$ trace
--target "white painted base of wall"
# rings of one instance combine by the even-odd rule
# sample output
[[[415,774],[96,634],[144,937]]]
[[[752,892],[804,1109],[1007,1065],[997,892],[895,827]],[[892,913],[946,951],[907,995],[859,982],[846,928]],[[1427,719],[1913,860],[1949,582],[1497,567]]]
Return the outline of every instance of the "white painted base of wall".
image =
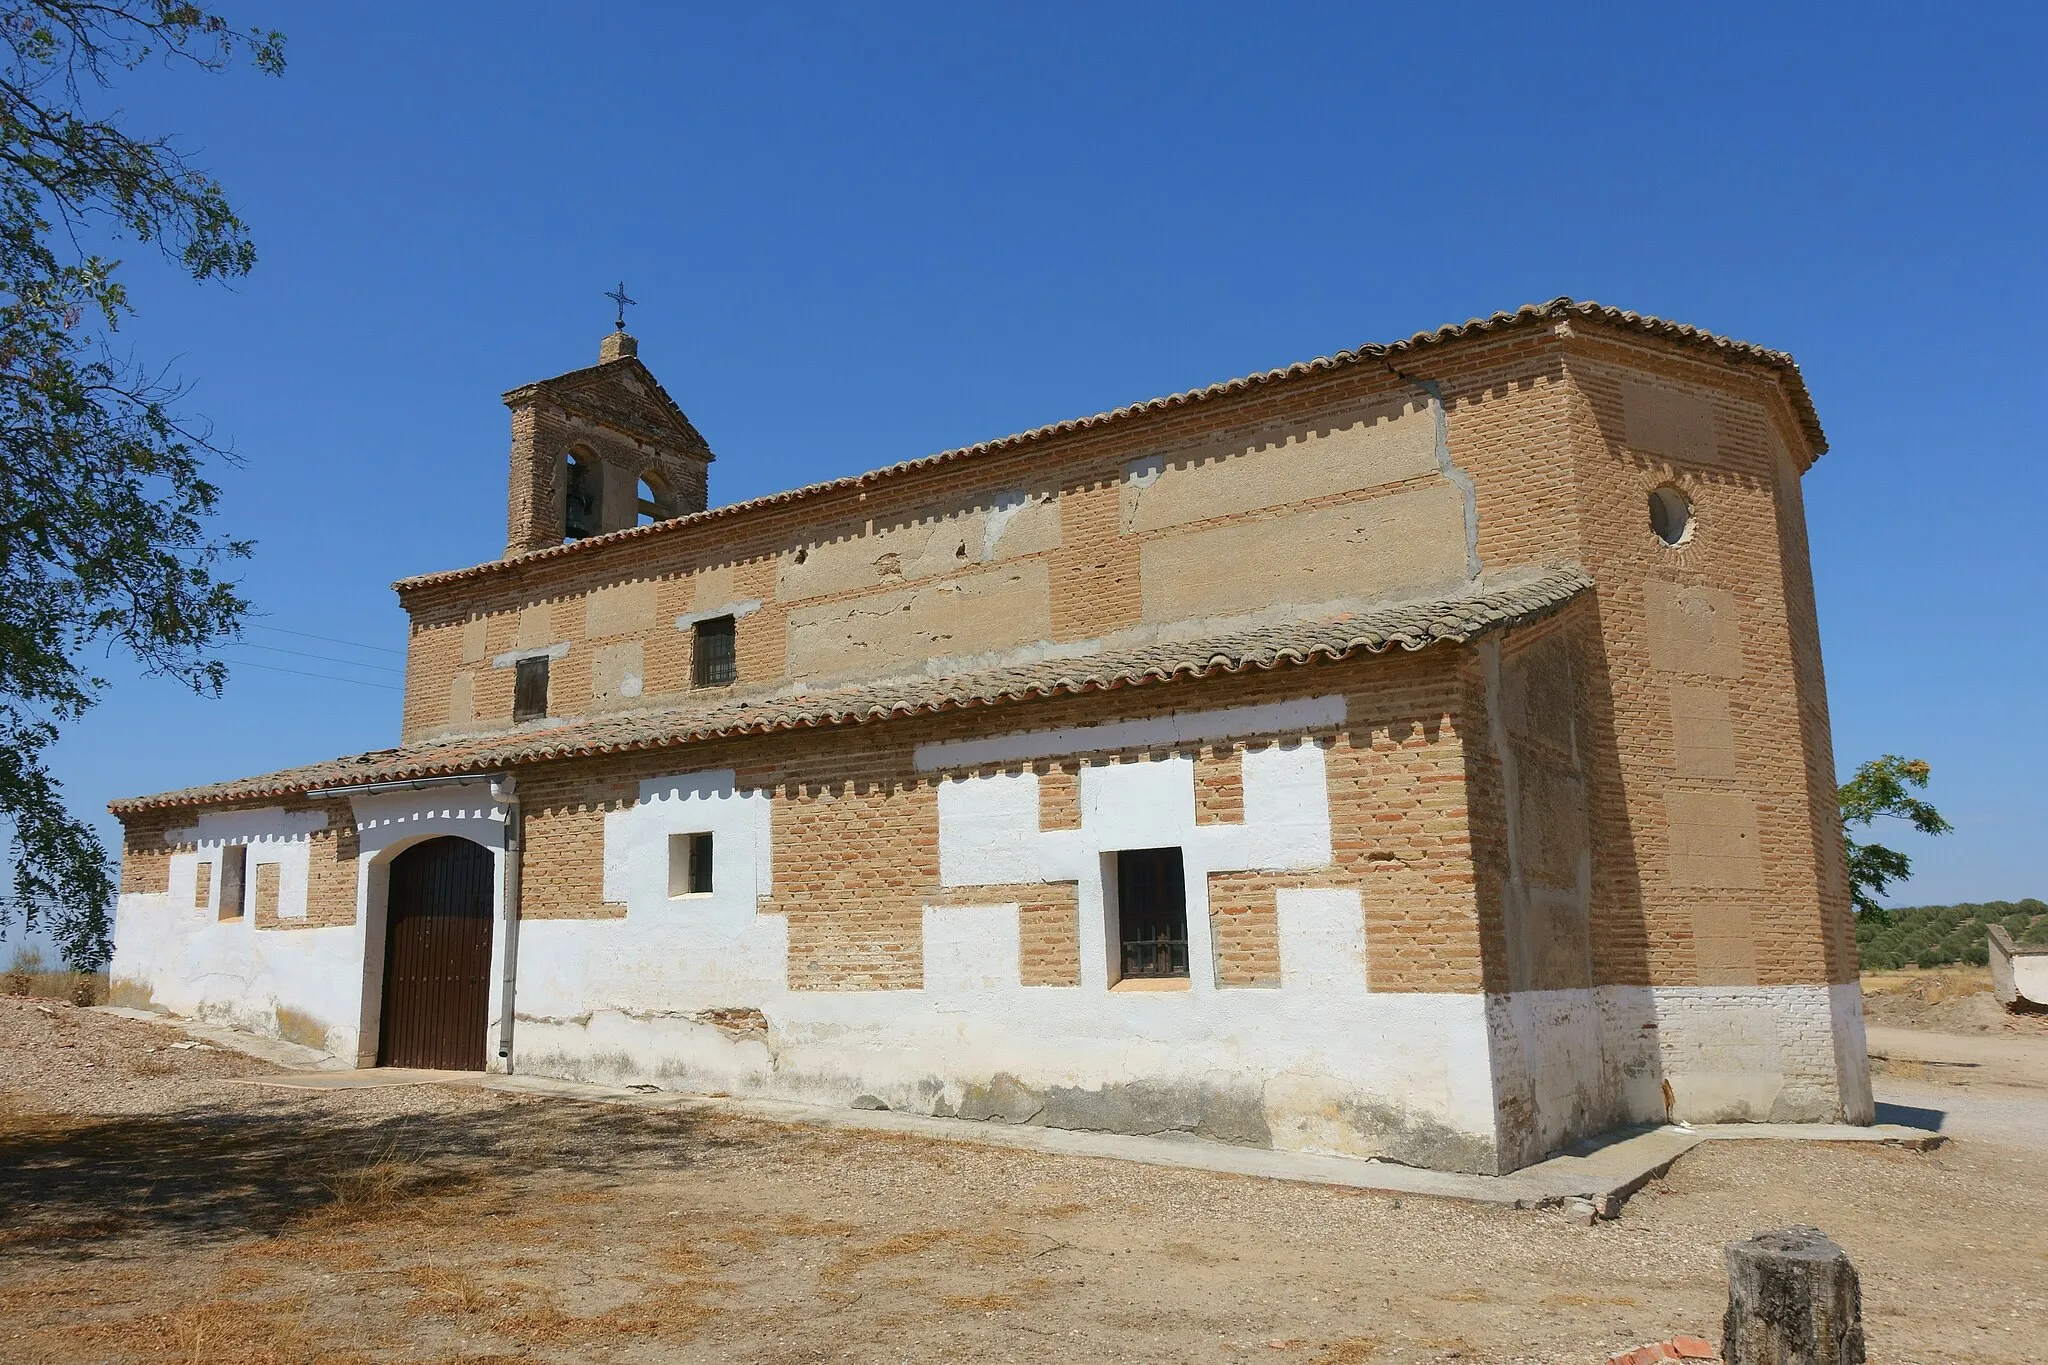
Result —
[[[173,909],[171,895],[126,893],[118,900],[110,978],[120,986],[147,991],[150,1004],[178,1015],[305,1044],[351,1060],[357,1055],[362,973],[362,934],[360,926],[254,931],[246,920],[219,922],[211,909],[193,911],[186,896],[183,909]],[[294,1012],[299,1018],[280,1017],[280,1011]]]
[[[1480,996],[1235,990],[1127,993],[1013,986],[984,991],[782,992],[762,1003],[758,1034],[737,1037],[702,1015],[732,998],[693,992],[660,1013],[601,1008],[570,1017],[518,1019],[514,1070],[614,1084],[651,1083],[673,1088],[1082,1129],[1138,1133],[1178,1132],[1282,1150],[1376,1157],[1448,1169],[1491,1170],[1496,1164],[1484,1001]]]
[[[1698,1123],[1775,1122],[1844,1122],[1863,1125],[1875,1120],[1859,985],[1735,987],[1605,987],[1488,997],[1497,1085],[1501,1097],[1503,1150],[1533,1161],[1577,1139],[1629,1123],[1675,1120]]]

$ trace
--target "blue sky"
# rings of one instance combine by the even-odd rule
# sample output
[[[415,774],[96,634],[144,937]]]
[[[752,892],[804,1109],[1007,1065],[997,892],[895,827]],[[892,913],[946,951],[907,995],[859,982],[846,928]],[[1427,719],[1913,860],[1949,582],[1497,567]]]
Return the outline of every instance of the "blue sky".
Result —
[[[500,391],[594,361],[615,281],[627,281],[642,353],[713,445],[712,501],[733,501],[1565,293],[1634,308],[1792,351],[1803,365],[1834,447],[1806,480],[1830,691],[1841,770],[1886,750],[1931,759],[1950,838],[1901,837],[1919,871],[1897,903],[2048,895],[2048,744],[2040,724],[2043,456],[2043,93],[2036,70],[2048,19],[2026,9],[1577,7],[1573,18],[1520,6],[829,7],[360,3],[231,8],[291,36],[285,78],[141,72],[117,93],[138,128],[176,130],[243,208],[262,252],[255,275],[231,288],[193,286],[129,249],[136,355],[171,367],[244,462],[223,470],[223,529],[259,541],[244,584],[262,613],[224,700],[201,700],[107,662],[108,696],[55,753],[74,807],[394,743],[398,666],[405,625],[390,580],[494,557],[502,550],[507,426]]]

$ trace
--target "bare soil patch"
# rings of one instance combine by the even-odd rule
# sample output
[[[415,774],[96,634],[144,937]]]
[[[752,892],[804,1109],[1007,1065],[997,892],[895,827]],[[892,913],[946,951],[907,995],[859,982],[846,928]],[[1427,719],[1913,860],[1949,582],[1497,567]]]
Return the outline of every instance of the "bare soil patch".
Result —
[[[2048,1037],[2048,1012],[2014,1012],[2001,1006],[1993,993],[1988,967],[1950,967],[1937,969],[1866,973],[1862,977],[1866,1019],[1873,1024],[1955,1034],[2003,1033]]]
[[[269,1068],[247,1057],[171,1047],[178,1034],[83,1011],[0,999],[0,1360],[14,1361],[1003,1361],[1598,1362],[1618,1348],[1684,1331],[1715,1338],[1725,1293],[1720,1247],[1763,1227],[1811,1221],[1846,1246],[1862,1271],[1872,1361],[2036,1362],[2048,1308],[2048,1187],[2029,1153],[1966,1140],[1926,1154],[1867,1145],[1707,1144],[1629,1204],[1619,1222],[1579,1229],[1554,1216],[923,1140],[507,1096],[452,1086],[305,1093],[224,1083]]]

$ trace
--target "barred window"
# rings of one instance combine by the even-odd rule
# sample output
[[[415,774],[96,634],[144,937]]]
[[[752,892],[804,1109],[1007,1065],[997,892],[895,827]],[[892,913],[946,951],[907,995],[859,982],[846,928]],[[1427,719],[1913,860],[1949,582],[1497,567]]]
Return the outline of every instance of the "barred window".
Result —
[[[724,686],[736,679],[736,622],[733,616],[727,615],[697,622],[694,627],[693,666],[693,682],[696,687]]]
[[[1183,855],[1179,846],[1153,849],[1120,851],[1116,855],[1116,895],[1117,937],[1121,946],[1120,978],[1186,978],[1190,975],[1188,931]]]

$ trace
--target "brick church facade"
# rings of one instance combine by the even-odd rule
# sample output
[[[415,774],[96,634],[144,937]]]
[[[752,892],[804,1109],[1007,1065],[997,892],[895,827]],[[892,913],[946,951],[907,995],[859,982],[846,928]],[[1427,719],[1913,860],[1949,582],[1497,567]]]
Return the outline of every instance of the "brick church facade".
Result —
[[[1187,1135],[1481,1172],[1515,1170],[1580,1137],[1641,1120],[1870,1121],[1873,1112],[1800,485],[1825,442],[1799,370],[1787,355],[1595,304],[1559,300],[753,501],[707,509],[709,446],[619,333],[595,366],[513,390],[508,540],[504,558],[395,585],[412,624],[398,747],[114,805],[127,830],[113,972],[118,999],[298,1038],[357,1061],[499,1070],[1074,1128]]]

